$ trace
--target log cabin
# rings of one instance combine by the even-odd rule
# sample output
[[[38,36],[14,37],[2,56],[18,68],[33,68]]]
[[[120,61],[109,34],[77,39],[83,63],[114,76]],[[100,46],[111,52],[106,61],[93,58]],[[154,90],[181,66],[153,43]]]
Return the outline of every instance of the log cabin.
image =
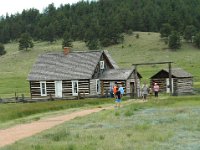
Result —
[[[69,48],[64,48],[64,52],[52,52],[40,55],[35,63],[32,68],[28,76],[28,80],[30,85],[30,91],[31,99],[42,99],[55,98],[59,98],[63,99],[69,97],[76,97],[80,94],[87,97],[94,96],[105,96],[105,90],[110,83],[110,85],[114,82],[123,83],[126,92],[131,92],[130,86],[135,83],[132,74],[134,69],[126,70],[120,70],[116,62],[112,58],[107,50],[97,51],[73,51]],[[108,80],[107,75],[111,72],[115,72],[116,75],[113,79],[111,74],[109,77],[112,82],[106,83]],[[123,75],[125,72],[126,76]]]
[[[193,94],[193,76],[191,74],[180,68],[172,68],[171,72],[172,74],[172,94],[175,95],[184,95]],[[151,84],[153,87],[153,83],[157,82],[156,83],[160,86],[160,92],[164,92],[168,93],[170,92],[169,83],[169,70],[167,69],[162,69],[150,78],[151,80],[150,86]]]

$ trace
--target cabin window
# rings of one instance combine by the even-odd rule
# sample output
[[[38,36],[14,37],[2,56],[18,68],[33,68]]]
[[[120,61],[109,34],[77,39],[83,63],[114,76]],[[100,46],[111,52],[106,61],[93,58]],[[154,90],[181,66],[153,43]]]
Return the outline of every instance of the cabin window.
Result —
[[[100,69],[104,69],[104,61],[100,61]]]
[[[77,96],[78,94],[78,81],[72,81],[72,94],[73,96]]]
[[[100,80],[98,78],[96,81],[96,93],[99,94],[100,94]]]
[[[46,83],[47,82],[43,81],[41,82],[40,83],[40,88],[41,96],[47,96]]]

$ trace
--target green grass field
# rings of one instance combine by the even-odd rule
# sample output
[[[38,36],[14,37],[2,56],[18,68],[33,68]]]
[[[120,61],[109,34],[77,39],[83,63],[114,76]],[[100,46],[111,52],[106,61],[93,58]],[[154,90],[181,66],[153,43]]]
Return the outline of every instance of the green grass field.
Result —
[[[158,104],[152,100],[147,103],[133,103],[122,108],[113,110],[107,110],[84,117],[72,120],[54,128],[32,137],[19,141],[12,145],[2,148],[2,150],[53,150],[57,149],[62,150],[91,150],[95,149],[102,150],[106,149],[113,150],[130,150],[134,149],[139,150],[175,150],[199,150],[200,146],[199,142],[200,136],[200,100],[199,96],[169,97],[165,95],[161,95]],[[194,75],[194,87],[200,89],[200,58],[200,50],[193,47],[183,42],[182,49],[175,51],[170,51],[160,38],[158,33],[153,33],[139,32],[139,39],[134,38],[136,33],[130,36],[125,34],[125,40],[123,44],[116,45],[106,48],[111,54],[121,68],[129,68],[134,63],[165,61],[173,61],[173,67],[180,67]],[[52,44],[41,42],[37,42],[32,50],[27,52],[23,51],[18,51],[18,43],[12,43],[5,45],[7,54],[0,58],[0,98],[9,97],[14,97],[15,91],[20,96],[22,93],[29,97],[29,85],[26,79],[29,72],[38,55],[50,51],[62,51],[61,46],[61,40]],[[34,103],[26,103],[0,104],[0,128],[4,128],[18,124],[40,119],[49,116],[69,113],[75,110],[84,109],[90,107],[101,107],[113,104],[113,99],[98,99],[94,100],[74,101],[57,101]],[[144,80],[148,81],[148,78],[161,69],[167,67],[167,65],[153,65],[149,66],[142,66],[137,69],[142,75]],[[79,50],[87,50],[83,42],[74,42],[74,49]]]
[[[169,50],[160,37],[158,33],[153,33],[139,32],[139,39],[135,38],[135,33],[130,36],[125,34],[125,39],[122,49],[122,44],[112,46],[106,48],[111,54],[114,59],[118,63],[121,68],[127,68],[131,67],[133,63],[149,62],[168,61],[173,61],[173,67],[180,67],[193,74],[194,76],[194,83],[195,87],[199,87],[200,77],[200,60],[199,58],[200,54],[200,50],[195,48],[189,44],[183,43],[181,50],[173,51]],[[61,44],[61,39],[52,44],[45,42],[34,42],[34,48],[27,52],[18,50],[18,43],[14,43],[6,44],[5,47],[7,54],[0,57],[0,97],[13,97],[16,91],[20,97],[21,94],[25,94],[25,96],[29,96],[29,84],[26,79],[28,74],[37,58],[40,54],[52,51],[62,51]],[[140,66],[138,69],[142,76],[144,80],[148,81],[149,78],[162,68],[167,68],[167,65],[153,65],[149,66]],[[74,50],[87,50],[86,45],[82,42],[74,42]]]
[[[111,98],[93,99],[95,98],[92,99],[76,100],[68,100],[50,101],[46,102],[30,103],[19,103],[1,104],[0,107],[0,128],[6,128],[6,127],[21,123],[27,122],[40,119],[45,116],[51,115],[56,113],[61,114],[76,109],[82,109],[92,107],[101,107],[101,105],[103,105],[112,104],[114,100]],[[124,97],[123,100],[124,100],[128,99]]]
[[[200,145],[199,141],[200,137],[200,98],[196,96],[187,96],[183,97],[160,97],[159,102],[154,102],[154,98],[146,103],[133,103],[119,109],[107,110],[84,117],[80,117],[34,136],[16,142],[15,144],[2,148],[2,150],[19,150],[23,149],[30,150],[53,150],[57,149],[62,150],[111,150],[169,150],[200,150]]]

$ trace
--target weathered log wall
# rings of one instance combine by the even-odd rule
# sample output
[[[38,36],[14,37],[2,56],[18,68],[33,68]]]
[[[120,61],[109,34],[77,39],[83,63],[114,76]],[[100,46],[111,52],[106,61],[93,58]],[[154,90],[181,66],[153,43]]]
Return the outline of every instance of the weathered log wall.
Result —
[[[47,96],[41,96],[40,85],[40,81],[31,81],[30,84],[30,88],[31,98],[33,99],[37,99],[44,98],[44,99],[52,97],[53,98],[55,98],[55,81],[46,81],[46,88]],[[79,80],[78,83],[78,90],[80,94],[85,95],[89,95],[90,93],[90,85],[89,80]],[[70,80],[66,81],[62,81],[62,86],[63,98],[68,96],[72,96],[72,81]]]
[[[193,86],[193,79],[191,78],[181,78],[177,79],[177,87],[175,93],[176,94],[178,95],[182,95],[193,94],[194,91]]]
[[[193,88],[193,79],[191,78],[173,78],[173,94],[176,95],[180,95],[193,94],[194,89]],[[158,78],[160,79],[155,79],[151,80],[150,84],[153,89],[153,83],[155,83],[155,82],[159,85],[160,89],[160,92],[166,92],[167,87],[166,78]]]

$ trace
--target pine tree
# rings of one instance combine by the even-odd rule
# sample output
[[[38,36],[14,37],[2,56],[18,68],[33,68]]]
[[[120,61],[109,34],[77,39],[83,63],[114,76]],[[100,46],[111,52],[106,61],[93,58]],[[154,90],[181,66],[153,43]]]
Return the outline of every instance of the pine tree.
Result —
[[[72,42],[72,40],[70,34],[66,31],[63,36],[62,48],[63,47],[73,47]]]
[[[32,41],[32,39],[28,33],[23,33],[20,38],[19,43],[19,50],[25,50],[23,49],[27,50],[28,48],[32,48],[34,45]]]
[[[196,34],[194,38],[194,45],[199,48],[200,48],[200,32]]]
[[[180,39],[180,35],[177,31],[173,31],[171,35],[169,37],[169,48],[172,49],[179,49],[181,46]]]
[[[87,47],[91,50],[95,50],[99,48],[99,40],[95,39],[87,41],[86,46],[87,44]]]
[[[196,28],[192,25],[188,25],[190,26],[186,26],[184,34],[184,38],[187,42],[188,41],[192,42],[193,35],[194,37],[196,33]]]
[[[160,31],[161,37],[167,37],[171,34],[172,30],[172,26],[168,23],[164,23],[161,28]]]

